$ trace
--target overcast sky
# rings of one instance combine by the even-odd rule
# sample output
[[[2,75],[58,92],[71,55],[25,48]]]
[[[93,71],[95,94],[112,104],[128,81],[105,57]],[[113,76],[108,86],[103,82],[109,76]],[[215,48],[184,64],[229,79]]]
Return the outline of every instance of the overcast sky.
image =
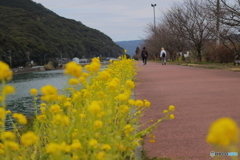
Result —
[[[47,8],[58,14],[60,16],[78,21],[80,21],[85,25],[91,28],[97,29],[110,37],[114,41],[120,41],[139,40],[144,38],[146,34],[145,35],[144,28],[149,24],[154,22],[154,15],[153,8],[150,4],[156,4],[155,11],[156,19],[156,23],[161,15],[161,11],[165,11],[175,3],[182,3],[184,0],[32,0],[35,2],[40,3]]]

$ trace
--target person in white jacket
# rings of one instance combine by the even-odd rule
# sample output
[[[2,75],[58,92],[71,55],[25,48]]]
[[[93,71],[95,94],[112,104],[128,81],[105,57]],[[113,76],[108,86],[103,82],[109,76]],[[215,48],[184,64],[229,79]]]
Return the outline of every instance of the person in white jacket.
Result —
[[[162,60],[162,65],[166,65],[167,52],[163,49],[165,48],[162,48],[160,54],[160,56]]]

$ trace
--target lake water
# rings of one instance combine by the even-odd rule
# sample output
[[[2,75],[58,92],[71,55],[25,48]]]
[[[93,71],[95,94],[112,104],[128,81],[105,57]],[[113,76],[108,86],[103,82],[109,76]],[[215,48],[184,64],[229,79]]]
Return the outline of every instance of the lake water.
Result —
[[[67,84],[67,78],[68,77],[63,74],[63,70],[54,70],[52,71],[48,71],[36,72],[17,74],[13,75],[13,79],[8,84],[12,85],[15,87],[16,93],[12,95],[10,95],[7,99],[7,109],[11,110],[12,112],[16,112],[25,114],[26,115],[30,115],[34,113],[33,100],[33,99],[29,92],[30,89],[35,88],[40,92],[40,88],[45,85],[50,84],[54,86],[59,89],[64,89]]]

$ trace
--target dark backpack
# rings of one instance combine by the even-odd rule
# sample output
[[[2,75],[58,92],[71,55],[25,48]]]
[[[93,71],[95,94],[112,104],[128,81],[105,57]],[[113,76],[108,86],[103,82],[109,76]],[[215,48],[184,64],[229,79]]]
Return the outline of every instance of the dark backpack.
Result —
[[[162,53],[162,57],[165,57],[165,53]]]
[[[145,51],[143,51],[143,56],[146,57],[147,57],[147,52]]]

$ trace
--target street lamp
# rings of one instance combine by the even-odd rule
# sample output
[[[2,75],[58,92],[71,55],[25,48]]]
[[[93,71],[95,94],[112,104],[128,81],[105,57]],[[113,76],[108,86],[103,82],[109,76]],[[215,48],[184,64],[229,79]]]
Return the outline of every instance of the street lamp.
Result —
[[[155,29],[155,8],[156,4],[151,4],[152,8],[153,6],[154,18],[154,31]]]

